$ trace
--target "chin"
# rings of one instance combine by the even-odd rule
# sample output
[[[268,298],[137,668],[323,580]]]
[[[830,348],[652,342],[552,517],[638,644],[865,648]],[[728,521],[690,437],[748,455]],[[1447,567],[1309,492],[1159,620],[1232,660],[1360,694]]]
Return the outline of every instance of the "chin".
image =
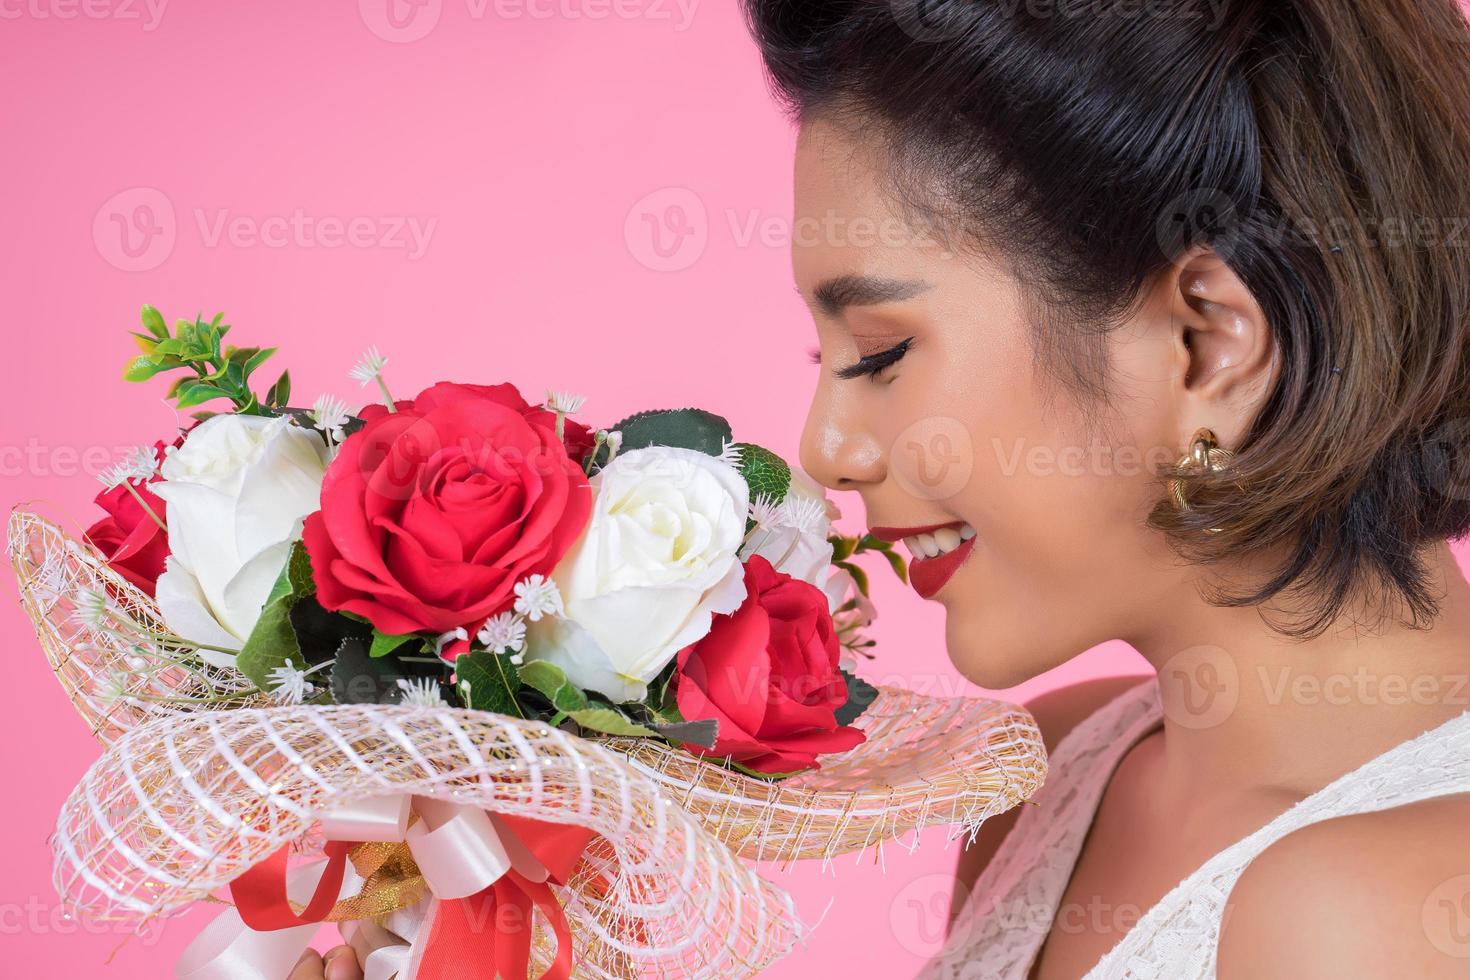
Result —
[[[1042,635],[1035,621],[998,622],[994,619],[950,609],[946,619],[946,645],[950,659],[958,672],[970,682],[987,690],[1002,691],[1033,679],[1074,656],[1081,648],[1055,658],[1047,656],[1053,646]]]

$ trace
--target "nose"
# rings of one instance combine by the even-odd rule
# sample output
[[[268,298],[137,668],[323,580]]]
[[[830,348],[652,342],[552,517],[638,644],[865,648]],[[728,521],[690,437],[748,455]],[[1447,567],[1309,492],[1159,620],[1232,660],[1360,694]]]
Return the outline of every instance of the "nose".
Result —
[[[801,467],[811,476],[830,490],[856,490],[880,483],[884,479],[886,462],[882,444],[868,424],[856,399],[834,390],[832,382],[822,382],[816,392],[804,427],[800,450]]]

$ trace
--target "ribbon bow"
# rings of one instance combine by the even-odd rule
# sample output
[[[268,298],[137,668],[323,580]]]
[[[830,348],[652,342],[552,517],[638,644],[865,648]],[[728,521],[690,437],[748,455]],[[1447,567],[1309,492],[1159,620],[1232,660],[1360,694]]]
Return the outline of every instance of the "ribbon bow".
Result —
[[[286,846],[230,883],[235,906],[210,923],[183,954],[175,972],[179,980],[280,980],[287,975],[344,892],[360,885],[363,879],[348,867],[354,849],[371,842],[405,842],[433,898],[424,913],[394,912],[388,928],[412,937],[413,943],[376,949],[364,965],[365,980],[496,980],[519,980],[528,974],[534,909],[539,909],[552,928],[557,948],[555,959],[538,980],[570,980],[572,964],[571,937],[565,915],[549,884],[565,884],[595,832],[583,827],[488,812],[478,808],[421,797],[402,795],[374,798],[336,810],[321,819],[325,860],[288,871]]]

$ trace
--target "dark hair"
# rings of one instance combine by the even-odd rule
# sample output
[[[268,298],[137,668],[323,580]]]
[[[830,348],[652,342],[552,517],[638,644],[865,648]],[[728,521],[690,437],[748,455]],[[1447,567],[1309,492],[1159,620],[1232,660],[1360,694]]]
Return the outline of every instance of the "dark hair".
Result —
[[[1470,532],[1470,339],[1470,268],[1458,247],[1470,241],[1470,194],[1463,169],[1470,154],[1470,33],[1453,0],[972,0],[745,0],[746,13],[776,91],[794,115],[861,127],[884,152],[893,195],[904,207],[1006,255],[1036,301],[1036,356],[1081,398],[1108,398],[1104,332],[1128,316],[1151,279],[1191,246],[1211,245],[1250,289],[1267,316],[1281,359],[1280,377],[1231,464],[1217,475],[1168,470],[1186,480],[1187,511],[1162,498],[1148,519],[1192,562],[1218,562],[1245,555],[1268,559],[1264,580],[1240,593],[1214,592],[1221,605],[1256,606],[1283,595],[1305,600],[1291,621],[1271,624],[1293,637],[1318,636],[1360,597],[1416,627],[1428,626],[1440,608],[1422,559],[1423,546]]]

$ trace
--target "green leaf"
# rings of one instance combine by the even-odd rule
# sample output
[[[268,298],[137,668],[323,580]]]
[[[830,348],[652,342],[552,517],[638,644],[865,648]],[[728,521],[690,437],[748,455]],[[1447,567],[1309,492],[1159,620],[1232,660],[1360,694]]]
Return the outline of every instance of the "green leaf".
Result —
[[[713,748],[718,737],[718,723],[716,719],[701,719],[693,721],[683,720],[657,723],[650,726],[660,735],[674,742],[695,744],[707,749]]]
[[[192,408],[209,401],[223,397],[228,397],[228,393],[212,384],[199,381],[186,381],[178,387],[176,395],[178,407],[182,409]]]
[[[908,577],[907,564],[904,558],[896,552],[892,550],[887,550],[882,552],[885,558],[896,575],[902,583],[908,584]]]
[[[524,663],[519,669],[520,682],[544,694],[557,710],[570,714],[589,708],[589,703],[585,694],[567,678],[561,667],[547,661],[534,660]]]
[[[342,641],[336,652],[331,670],[330,685],[334,701],[339,704],[391,704],[400,702],[404,693],[397,681],[407,678],[400,666],[392,661],[372,658],[361,640],[348,637]]]
[[[123,376],[125,381],[134,382],[141,382],[149,380],[165,367],[151,355],[140,355],[129,362]]]
[[[262,689],[269,689],[269,675],[276,668],[290,662],[301,668],[307,667],[307,659],[303,657],[291,616],[296,601],[314,589],[310,575],[310,565],[304,546],[298,541],[293,546],[287,561],[268,595],[261,615],[236,659],[236,667]]]
[[[869,580],[866,570],[853,563],[844,561],[833,563],[838,567],[848,572],[852,577],[859,591],[865,596],[869,596]]]
[[[749,496],[752,501],[764,496],[773,504],[779,504],[786,496],[790,489],[792,477],[791,468],[781,457],[759,445],[747,443],[738,443],[741,454],[740,471],[749,489]]]
[[[266,397],[267,404],[274,408],[284,408],[289,401],[291,390],[291,382],[288,370],[283,372],[276,382],[269,390]]]
[[[395,635],[385,634],[375,628],[372,631],[372,636],[369,654],[372,658],[378,658],[386,656],[407,643],[420,638],[415,634],[405,634]]]
[[[333,656],[343,640],[349,638],[359,640],[366,646],[372,641],[373,629],[369,624],[359,622],[340,613],[326,610],[314,595],[298,595],[293,598],[289,610],[289,619],[293,630],[296,647],[301,657],[309,664],[319,663]]]
[[[843,562],[854,554],[858,543],[857,539],[840,535],[831,535],[829,541],[833,547],[833,562]]]
[[[633,722],[620,712],[610,707],[590,707],[582,710],[565,712],[569,717],[582,727],[614,736],[639,737],[659,737],[659,732],[652,728]]]
[[[718,457],[732,437],[732,430],[725,419],[699,409],[685,408],[680,409],[647,411],[630,416],[611,428],[622,433],[622,447],[624,451],[658,445],[694,450]]]
[[[169,337],[169,331],[163,318],[157,309],[148,304],[144,304],[141,313],[141,324],[150,334],[160,339],[165,339]]]
[[[455,661],[456,686],[461,698],[469,708],[525,718],[515,696],[519,682],[516,666],[510,660],[509,655],[480,650],[460,655]]]
[[[247,377],[266,360],[276,352],[277,348],[266,348],[256,352],[245,361],[243,365],[243,374],[246,379]]]
[[[833,713],[839,725],[848,726],[871,705],[878,695],[878,689],[855,675],[845,670],[839,670],[846,683],[848,695],[846,702]]]

